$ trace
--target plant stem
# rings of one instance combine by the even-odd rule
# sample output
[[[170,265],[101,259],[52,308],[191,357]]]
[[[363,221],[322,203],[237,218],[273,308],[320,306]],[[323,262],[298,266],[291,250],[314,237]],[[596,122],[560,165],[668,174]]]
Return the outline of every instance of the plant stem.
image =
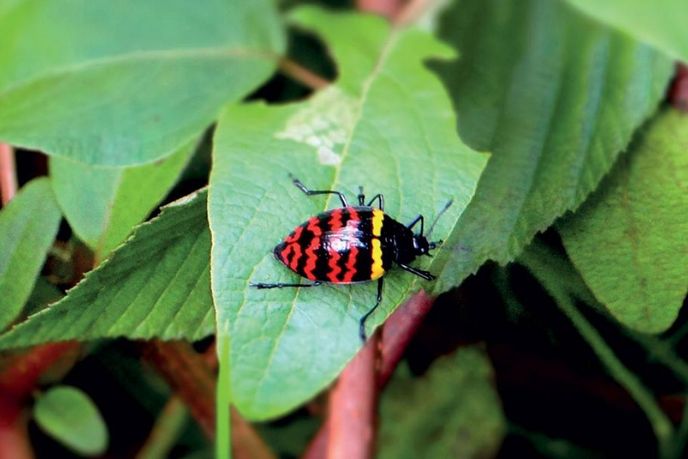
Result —
[[[387,320],[383,326],[380,338],[381,339],[376,383],[377,390],[381,390],[386,385],[403,355],[410,342],[430,310],[434,300],[422,291],[414,295],[395,311]],[[328,449],[330,425],[328,417],[310,443],[302,459],[319,459],[324,457]],[[330,406],[330,413],[337,408]],[[351,418],[350,422],[358,421]]]
[[[235,456],[239,459],[274,459],[274,455],[251,426],[233,408],[231,412],[231,420],[235,427],[230,433],[229,428],[230,413],[228,389],[216,385],[213,368],[208,363],[208,357],[195,352],[189,343],[182,341],[165,342],[156,340],[143,345],[143,356],[167,382],[189,409],[190,413],[199,424],[206,435],[212,439],[216,433],[215,413],[218,413],[216,449],[218,458],[230,457],[230,435]],[[226,357],[227,348],[221,339],[218,340],[218,348],[221,359]],[[220,388],[216,403],[214,400],[217,388]],[[220,378],[229,376],[221,373]],[[220,364],[220,372],[225,367]],[[227,453],[220,454],[221,450]]]
[[[286,57],[284,57],[279,60],[278,65],[280,71],[286,75],[308,87],[313,90],[317,90],[322,89],[330,84],[329,81],[312,72],[308,69],[302,66],[296,62]]]
[[[379,338],[379,333],[375,333],[342,372],[335,386],[330,393],[330,402],[327,422],[329,426],[327,455],[327,459],[367,459],[372,457],[374,436],[376,398],[376,362]]]
[[[358,10],[376,13],[388,17],[392,17],[402,8],[404,1],[402,0],[356,0],[356,6]]]
[[[19,458],[32,457],[30,444],[27,438],[25,408],[33,393],[36,389],[41,375],[68,354],[75,351],[80,347],[76,342],[64,342],[36,346],[24,354],[10,358],[8,363],[0,373],[0,457]]]
[[[552,272],[540,258],[543,253],[541,249],[537,247],[524,251],[519,260],[538,280],[552,297],[560,308],[587,342],[615,380],[625,388],[645,413],[652,427],[658,442],[659,457],[664,458],[670,455],[673,432],[673,426],[665,414],[661,410],[651,394],[637,377],[624,366],[597,331],[577,308],[566,292],[562,290],[556,274]]]
[[[215,456],[219,459],[231,459],[232,454],[230,440],[232,432],[231,427],[231,421],[228,409],[231,403],[231,389],[230,384],[231,380],[230,369],[230,343],[228,334],[218,333],[217,351],[218,355],[219,365],[218,385],[216,389],[216,401],[217,425],[216,427],[217,437],[215,444],[216,452]]]
[[[388,382],[403,356],[406,349],[433,305],[433,298],[421,290],[398,308],[386,321],[382,329],[380,352],[381,357],[377,380],[378,389],[382,389]]]
[[[669,92],[669,99],[671,103],[675,108],[684,112],[688,112],[688,65],[679,63],[677,65],[676,74]]]
[[[15,160],[14,150],[10,145],[6,144],[0,143],[0,195],[3,207],[13,198],[17,190],[17,184]]]
[[[157,418],[154,426],[144,444],[136,456],[136,459],[162,459],[166,458],[176,442],[183,429],[187,419],[187,411],[183,403],[179,397],[173,396],[167,402]]]
[[[215,425],[214,418],[213,398],[214,390],[213,374],[191,347],[188,343],[180,341],[164,342],[155,340],[144,345],[143,356],[168,383],[175,392],[186,404],[190,412],[208,438],[213,438]]]

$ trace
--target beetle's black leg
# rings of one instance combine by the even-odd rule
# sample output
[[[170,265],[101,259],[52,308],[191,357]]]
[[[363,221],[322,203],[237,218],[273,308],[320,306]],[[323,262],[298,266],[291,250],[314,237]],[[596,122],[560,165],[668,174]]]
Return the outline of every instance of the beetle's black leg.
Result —
[[[265,289],[278,288],[293,287],[295,288],[300,287],[313,287],[322,285],[322,281],[316,281],[310,284],[286,283],[250,283],[249,286],[259,289]]]
[[[419,221],[421,225],[420,233],[418,234],[423,235],[424,233],[424,219],[423,215],[418,215],[412,222],[407,225],[407,229],[412,229]]]
[[[378,207],[380,210],[384,210],[384,198],[382,194],[377,194],[371,199],[367,205],[370,206],[376,199],[378,202]]]
[[[363,186],[359,186],[359,193],[357,197],[359,206],[363,206],[365,202],[365,197],[363,189]]]
[[[430,272],[414,268],[410,266],[403,264],[399,263],[398,265],[403,269],[406,271],[418,276],[426,280],[433,280],[437,277],[430,273]]]
[[[359,335],[363,343],[365,343],[366,339],[365,323],[367,319],[376,309],[380,305],[382,298],[383,279],[382,277],[378,279],[377,292],[377,296],[375,305],[367,312],[362,316],[359,322]]]
[[[311,190],[306,187],[301,181],[290,174],[293,184],[308,196],[326,194],[336,194],[339,198],[341,202],[343,207],[348,207],[348,203],[343,193],[337,191],[329,190]]]

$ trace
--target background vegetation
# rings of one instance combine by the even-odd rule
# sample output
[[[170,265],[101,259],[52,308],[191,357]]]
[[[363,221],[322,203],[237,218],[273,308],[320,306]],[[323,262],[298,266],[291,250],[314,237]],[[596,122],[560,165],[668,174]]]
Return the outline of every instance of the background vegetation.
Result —
[[[588,0],[322,1],[218,0],[188,1],[11,0],[0,3],[0,332],[0,457],[226,457],[232,449],[237,458],[317,457],[684,457],[688,438],[685,298],[688,286],[688,74],[688,7],[684,1]],[[337,204],[326,197],[307,198],[289,182],[289,172],[313,188],[385,194],[385,212],[403,222],[420,213],[431,219],[450,198],[455,201],[432,234],[445,245],[417,265],[439,275],[433,283],[394,270],[386,276],[383,304],[368,322],[371,339],[361,347],[357,320],[375,302],[374,284],[256,291],[249,282],[293,282],[296,276],[273,260],[271,247],[304,219]]]

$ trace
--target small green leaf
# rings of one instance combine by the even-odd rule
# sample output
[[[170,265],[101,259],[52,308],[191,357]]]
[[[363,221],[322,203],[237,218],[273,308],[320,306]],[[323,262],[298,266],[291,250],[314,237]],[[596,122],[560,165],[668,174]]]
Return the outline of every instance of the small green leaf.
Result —
[[[494,457],[506,432],[506,424],[498,395],[493,385],[493,372],[488,358],[481,349],[461,348],[453,355],[439,359],[422,378],[396,374],[389,387],[383,392],[381,403],[381,420],[379,446],[380,459],[451,458],[471,458]]]
[[[571,4],[593,17],[620,29],[631,36],[652,45],[676,59],[688,62],[688,8],[688,2],[683,0],[566,0]]]
[[[170,156],[160,161],[146,165],[122,168],[93,166],[62,158],[54,157],[50,159],[50,173],[57,200],[73,230],[87,245],[95,251],[97,260],[106,256],[125,239],[135,225],[143,221],[154,207],[163,199],[187,163],[196,141],[186,145]]]
[[[97,268],[89,273],[63,300],[32,316],[0,337],[0,348],[19,347],[52,341],[79,340],[125,336],[130,338],[199,339],[212,333],[214,321],[210,291],[209,267],[210,237],[206,216],[206,192],[202,191],[165,206],[159,216],[137,227],[130,239]]]
[[[666,330],[676,319],[688,290],[688,170],[688,116],[669,109],[651,123],[641,138],[622,159],[597,192],[572,216],[564,221],[559,227],[568,254],[599,301],[603,303],[618,320],[630,327],[643,332],[656,333]]]
[[[0,306],[0,331],[8,326],[17,316],[27,301],[57,232],[61,216],[48,179],[43,178],[32,181],[21,189],[14,199],[0,212],[0,291],[2,295]]]
[[[316,289],[259,290],[249,287],[249,282],[297,282],[299,277],[274,260],[271,249],[297,225],[322,210],[340,206],[339,201],[318,196],[309,198],[293,186],[287,174],[291,172],[312,188],[343,190],[353,202],[361,184],[371,197],[377,193],[385,194],[385,212],[400,221],[409,223],[419,212],[431,219],[450,198],[455,200],[435,229],[432,239],[445,239],[470,199],[487,158],[462,145],[455,131],[455,119],[448,96],[439,80],[422,63],[430,57],[451,58],[452,50],[418,29],[391,29],[381,17],[326,12],[315,8],[301,8],[292,17],[298,25],[312,29],[325,38],[339,66],[341,80],[302,103],[274,106],[258,103],[228,107],[221,118],[215,136],[209,210],[213,238],[212,263],[213,294],[218,318],[218,333],[230,336],[232,401],[247,417],[262,419],[281,414],[308,399],[328,385],[361,346],[357,321],[375,302],[375,283],[351,286],[323,286]],[[385,276],[383,300],[377,312],[367,321],[370,333],[413,291],[425,285],[408,273],[394,271]],[[445,261],[440,252],[436,258],[424,257],[415,264],[440,273]]]
[[[499,0],[461,0],[444,14],[440,34],[460,49],[463,58],[455,63],[442,66],[441,72],[454,98],[458,114],[458,128],[463,139],[474,148],[493,152],[473,199],[445,247],[452,251],[450,260],[437,284],[439,290],[456,285],[488,259],[504,264],[513,259],[538,231],[542,231],[567,210],[575,209],[595,187],[630,140],[634,131],[655,110],[673,70],[672,62],[650,48],[621,34],[598,25],[562,2],[547,0],[524,0],[520,2],[506,2]]]
[[[108,442],[108,432],[104,421],[96,406],[87,394],[77,388],[66,386],[58,386],[52,388],[38,398],[33,413],[37,424],[47,433],[64,445],[80,455],[89,456],[96,456],[104,453]]]
[[[0,49],[0,139],[13,144],[36,149],[89,164],[126,165],[145,163],[171,154],[198,136],[216,117],[225,103],[241,99],[269,77],[284,46],[283,30],[271,0],[206,0],[191,2],[184,0],[128,1],[88,0],[57,0],[46,2],[21,1],[0,10],[0,29],[3,33]]]

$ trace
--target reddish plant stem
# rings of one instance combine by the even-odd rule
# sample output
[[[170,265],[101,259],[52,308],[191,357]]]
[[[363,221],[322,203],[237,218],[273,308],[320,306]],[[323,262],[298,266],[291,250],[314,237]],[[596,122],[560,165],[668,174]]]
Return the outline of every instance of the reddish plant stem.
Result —
[[[675,108],[684,112],[688,112],[688,65],[679,63],[677,66],[676,74],[670,89],[669,95],[669,99],[671,103]]]
[[[405,2],[402,0],[356,0],[356,5],[358,10],[375,13],[388,17],[393,17],[402,7]]]
[[[32,454],[26,431],[26,421],[25,408],[39,382],[41,375],[69,352],[78,349],[78,342],[64,342],[43,345],[34,347],[27,353],[10,358],[0,373],[0,458],[25,458],[32,457]]]
[[[14,149],[10,145],[6,144],[0,143],[0,195],[3,207],[13,198],[17,190],[17,184]]]
[[[157,372],[163,377],[171,388],[186,404],[190,412],[208,438],[212,438],[214,434],[214,400],[215,386],[212,372],[191,347],[188,343],[177,341],[165,342],[154,340],[143,345],[143,358],[154,367]]]
[[[325,419],[320,428],[308,445],[305,452],[301,457],[301,459],[324,459],[326,456],[329,440],[329,435],[330,427],[328,419]]]
[[[200,355],[194,351],[190,344],[182,341],[176,341],[166,342],[156,340],[143,344],[143,357],[166,381],[176,394],[187,406],[191,414],[197,421],[208,438],[213,438],[215,433],[215,405],[214,400],[216,384],[214,370],[209,364],[207,355]],[[239,459],[275,459],[274,454],[263,441],[250,424],[243,419],[233,407],[231,412],[232,432],[232,445],[234,456]]]
[[[393,373],[403,356],[406,349],[433,305],[433,298],[421,290],[407,301],[394,312],[385,323],[382,329],[381,347],[380,352],[381,356],[377,379],[378,388],[382,389],[389,381]]]
[[[366,459],[371,457],[373,450],[376,398],[376,366],[379,338],[379,334],[375,333],[343,371],[330,394],[330,409],[327,420],[329,426],[327,454],[327,459]]]
[[[377,373],[374,384],[377,390],[380,390],[386,385],[408,346],[433,304],[433,298],[422,291],[413,296],[393,313],[383,325],[379,346]],[[343,428],[341,424],[330,424],[331,420],[339,410],[338,405],[339,401],[331,397],[329,415],[309,445],[302,459],[320,459],[325,457],[330,448],[335,448],[330,441],[331,431]],[[365,393],[363,388],[352,389],[352,396],[359,392]],[[349,366],[354,364],[355,360],[342,372],[342,378],[349,370]],[[351,385],[359,385],[364,382],[354,380]],[[338,435],[333,441],[341,440],[344,444],[342,436]],[[356,419],[349,417],[347,422],[355,422]],[[341,378],[337,385],[337,387],[341,386]],[[357,442],[360,440],[355,438],[351,442]]]
[[[313,90],[317,90],[322,89],[330,84],[329,81],[314,73],[292,60],[287,58],[281,58],[278,64],[279,70],[286,75]]]

